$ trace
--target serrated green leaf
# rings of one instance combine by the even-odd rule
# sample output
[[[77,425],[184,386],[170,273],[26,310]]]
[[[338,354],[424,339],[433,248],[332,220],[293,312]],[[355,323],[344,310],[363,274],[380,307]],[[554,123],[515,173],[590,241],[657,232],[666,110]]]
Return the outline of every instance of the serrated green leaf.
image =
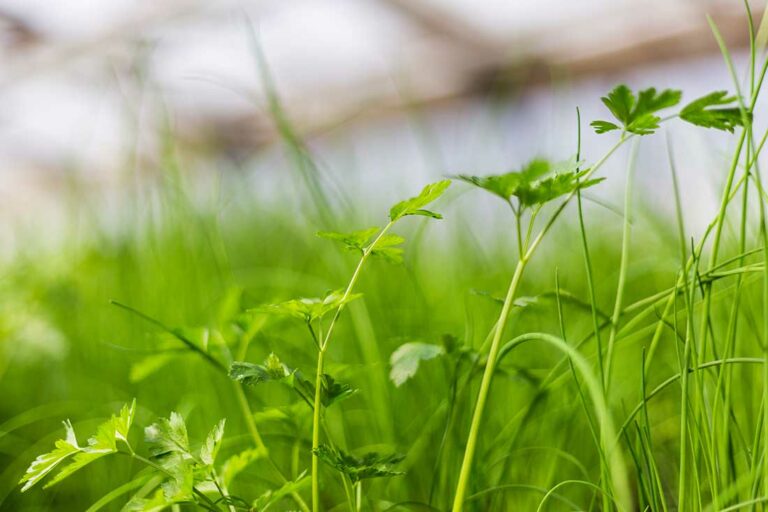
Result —
[[[438,357],[445,353],[445,348],[442,346],[417,342],[411,342],[400,346],[392,355],[390,359],[391,370],[390,371],[390,378],[394,384],[398,387],[415,375],[421,362]]]
[[[200,451],[200,459],[206,466],[212,466],[214,463],[220,447],[223,436],[226,419],[221,419],[214,427],[208,435]]]
[[[597,179],[579,183],[579,178],[583,177],[589,170],[578,170],[582,162],[578,162],[574,159],[556,164],[552,164],[545,160],[537,159],[528,163],[520,170],[502,175],[482,177],[472,176],[459,176],[458,178],[488,191],[508,201],[516,197],[522,208],[540,205],[580,188],[584,188],[596,184]],[[553,176],[543,177],[551,172],[555,172]]]
[[[262,306],[253,310],[259,312],[280,315],[284,315],[310,322],[320,319],[329,313],[350,302],[362,296],[362,294],[350,294],[345,297],[344,290],[338,290],[327,293],[323,298],[306,298],[294,299],[280,303],[273,304]]]
[[[726,91],[716,91],[699,98],[690,103],[683,108],[680,113],[680,118],[687,122],[691,123],[698,126],[732,132],[736,126],[743,126],[743,118],[740,109],[735,106],[724,108],[713,108],[731,104],[736,101],[736,96],[728,96]],[[748,118],[751,119],[751,113],[748,113]]]
[[[390,263],[395,264],[400,264],[404,262],[403,255],[404,251],[402,248],[392,247],[383,247],[385,248],[375,249],[370,253],[374,256],[377,256],[385,260]]]
[[[372,249],[373,250],[389,247],[396,246],[401,244],[405,242],[405,239],[401,236],[394,234],[386,234],[378,239]]]
[[[399,264],[403,262],[403,249],[395,246],[404,243],[405,239],[399,235],[393,234],[386,234],[377,240],[374,246],[370,248],[371,255],[379,257],[393,264]]]
[[[528,207],[544,204],[557,198],[575,191],[578,189],[584,189],[595,185],[603,181],[605,178],[600,178],[583,181],[579,181],[579,177],[584,175],[585,171],[572,171],[561,174],[557,174],[551,177],[543,179],[519,191],[518,196],[521,205]]]
[[[236,361],[231,364],[229,372],[230,378],[246,385],[257,385],[265,382],[282,380],[287,377],[291,372],[289,368],[281,362],[275,354],[271,353],[263,364],[258,364]]]
[[[345,383],[337,381],[329,374],[323,374],[322,379],[321,401],[324,407],[329,407],[335,403],[346,399],[355,394],[358,390]]]
[[[58,465],[70,456],[79,452],[81,448],[78,445],[75,433],[70,421],[67,420],[63,422],[66,434],[64,439],[55,440],[55,448],[50,452],[38,456],[29,466],[19,483],[24,485],[20,491],[24,492],[39,482]]]
[[[193,499],[194,479],[194,463],[192,459],[186,457],[180,452],[175,452],[165,456],[161,460],[162,465],[169,474],[169,478],[164,481],[161,486],[165,499],[172,502],[189,501]]]
[[[113,416],[112,423],[114,427],[116,439],[120,440],[128,444],[128,434],[135,415],[136,403],[135,398],[130,405],[126,404],[123,406],[118,416]]]
[[[135,399],[130,406],[124,405],[119,415],[114,415],[106,422],[98,426],[96,434],[88,439],[88,444],[75,454],[71,462],[60,470],[43,488],[47,488],[60,482],[88,464],[103,457],[117,452],[117,439],[127,443],[127,437],[133,418],[135,410]]]
[[[353,395],[358,390],[345,383],[338,382],[333,377],[328,374],[323,374],[322,380],[321,399],[321,404],[326,408]],[[313,382],[303,376],[301,372],[294,370],[287,380],[289,384],[310,408],[314,408],[314,403],[315,387]]]
[[[321,231],[315,234],[319,237],[339,242],[346,246],[349,250],[357,250],[362,251],[368,244],[371,238],[381,229],[377,227],[372,227],[367,229],[348,233],[343,233],[327,231]]]
[[[438,214],[424,209],[424,207],[431,203],[441,196],[450,185],[450,180],[444,180],[427,185],[423,188],[419,195],[400,202],[394,205],[390,210],[390,220],[393,222],[405,216],[412,215],[421,215],[436,218],[443,218]]]
[[[232,379],[247,385],[256,385],[270,381],[281,382],[291,387],[311,408],[314,403],[315,386],[309,379],[305,378],[299,370],[290,368],[283,363],[272,353],[265,364],[261,365],[245,362],[232,362],[229,374]],[[357,390],[347,384],[336,381],[331,375],[323,374],[322,380],[321,401],[325,408],[354,394]]]
[[[614,123],[606,121],[597,120],[590,123],[590,124],[594,129],[596,133],[600,134],[615,130],[619,130],[621,128]]]
[[[185,422],[182,416],[178,413],[173,411],[168,419],[162,418],[157,422],[145,428],[145,441],[150,444],[150,449],[153,456],[160,457],[170,454],[177,453],[190,454],[190,449],[188,436]]]
[[[552,163],[545,159],[537,158],[526,163],[521,169],[503,174],[499,175],[492,175],[483,177],[464,175],[457,176],[457,178],[468,183],[483,189],[502,198],[507,201],[517,194],[519,189],[528,185],[537,179],[551,172],[553,167]]]
[[[35,459],[27,470],[19,483],[23,485],[22,492],[36,484],[62,462],[72,456],[71,461],[59,470],[57,474],[43,487],[47,488],[58,483],[86,465],[104,456],[117,452],[117,440],[127,443],[128,435],[133,419],[136,405],[134,400],[131,405],[125,404],[119,414],[111,416],[109,420],[98,426],[96,434],[90,437],[86,446],[82,447],[78,445],[74,429],[69,421],[64,422],[66,433],[65,439],[56,441],[54,450]]]
[[[393,465],[402,461],[405,457],[399,454],[382,454],[375,452],[369,452],[360,457],[354,456],[326,445],[320,445],[314,453],[325,463],[340,472],[345,474],[354,482],[369,478],[399,476],[405,473],[393,469]]]
[[[652,134],[657,129],[660,119],[655,113],[678,104],[682,96],[681,91],[668,89],[659,92],[653,87],[640,91],[636,98],[632,91],[625,85],[621,84],[617,86],[606,96],[600,99],[621,124],[626,131],[640,135]],[[590,123],[597,133],[604,133],[620,128],[612,122],[599,120]]]

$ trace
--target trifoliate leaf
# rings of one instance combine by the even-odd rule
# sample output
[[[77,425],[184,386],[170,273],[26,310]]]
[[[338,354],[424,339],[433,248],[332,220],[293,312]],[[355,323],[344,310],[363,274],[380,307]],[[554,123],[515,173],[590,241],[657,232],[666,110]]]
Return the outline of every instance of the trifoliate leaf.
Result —
[[[551,172],[553,168],[553,164],[545,159],[538,158],[530,161],[524,165],[521,169],[500,175],[492,175],[483,177],[464,175],[457,176],[457,178],[494,194],[507,201],[517,194],[519,189],[528,185],[539,178]]]
[[[735,106],[723,108],[713,108],[731,104],[736,100],[736,96],[727,96],[727,91],[716,91],[695,100],[684,107],[680,113],[680,118],[695,125],[704,127],[733,132],[735,127],[743,125],[743,119],[740,109]],[[751,120],[751,112],[747,115]]]
[[[272,353],[263,365],[245,362],[232,362],[229,374],[232,379],[247,385],[256,385],[271,381],[281,382],[291,387],[311,408],[314,403],[315,388],[314,383],[309,380],[298,370],[290,368],[283,363]],[[345,399],[358,391],[347,384],[336,381],[331,375],[323,374],[322,379],[321,401],[324,408]]]
[[[636,97],[627,86],[622,84],[617,86],[606,96],[601,99],[617,120],[621,122],[623,130],[640,135],[652,134],[657,128],[660,118],[654,113],[678,104],[682,96],[681,91],[668,89],[659,92],[654,88],[650,88],[640,91]],[[611,122],[599,120],[590,123],[597,133],[603,133],[620,128],[619,126]]]
[[[266,305],[255,309],[254,311],[279,315],[284,315],[310,322],[320,319],[327,314],[352,301],[362,296],[362,294],[348,294],[346,297],[343,290],[337,290],[328,293],[322,298],[305,298],[295,299],[275,304]]]
[[[431,203],[441,196],[450,185],[450,180],[443,180],[424,187],[418,196],[402,201],[394,205],[390,210],[390,220],[393,222],[405,216],[412,215],[420,215],[439,219],[443,218],[440,214],[424,209],[424,207]]]
[[[368,478],[397,476],[405,473],[394,470],[393,466],[405,459],[404,455],[396,454],[382,454],[375,452],[369,452],[359,458],[327,445],[320,445],[314,453],[324,462],[338,471],[349,476],[353,483]]]
[[[574,159],[556,164],[552,164],[545,160],[537,159],[528,163],[520,170],[501,175],[481,177],[461,175],[459,179],[484,189],[510,202],[513,197],[518,200],[520,206],[524,208],[541,205],[563,195],[570,193],[579,188],[585,188],[598,183],[602,180],[594,180],[580,181],[589,171],[588,169],[580,170],[581,163]],[[555,173],[547,177],[543,177],[551,173]]]
[[[390,373],[390,378],[394,384],[398,387],[415,375],[419,367],[420,362],[435,358],[444,354],[446,349],[442,346],[417,342],[411,342],[400,346],[392,355],[390,359],[391,370]]]
[[[160,457],[170,454],[179,453],[189,455],[190,451],[189,441],[185,422],[182,416],[176,412],[171,412],[169,419],[162,418],[157,422],[145,428],[145,441],[150,444],[150,449],[153,456]]]
[[[220,447],[223,436],[226,419],[221,419],[214,427],[207,437],[200,451],[200,459],[206,466],[212,466],[214,463]]]
[[[258,364],[236,361],[231,364],[229,372],[230,378],[246,385],[255,385],[266,382],[273,381],[278,381],[288,377],[291,372],[289,368],[283,364],[273,352],[262,365]]]
[[[402,263],[403,248],[393,247],[402,244],[405,240],[401,236],[393,234],[388,234],[383,236],[377,240],[374,246],[368,247],[371,242],[371,238],[378,232],[379,228],[374,227],[368,229],[350,233],[324,232],[318,232],[316,236],[341,242],[347,249],[360,252],[361,254],[368,248],[370,255],[381,257],[391,263],[397,264]]]
[[[348,249],[362,251],[368,244],[371,238],[378,232],[380,228],[376,227],[366,229],[349,233],[341,233],[337,232],[323,231],[316,233],[317,236],[342,243]]]
[[[358,390],[345,383],[336,381],[333,377],[327,374],[322,375],[321,404],[326,408],[353,395]],[[314,408],[314,402],[315,388],[314,383],[307,379],[298,371],[294,371],[286,381],[291,386],[310,408]]]
[[[337,381],[329,374],[323,374],[322,379],[321,401],[324,407],[328,407],[340,401],[347,399],[358,391],[357,389],[345,383]]]
[[[128,443],[128,434],[133,420],[136,404],[134,399],[131,405],[124,405],[118,415],[113,415],[109,420],[98,427],[96,434],[89,439],[87,445],[74,455],[72,462],[62,468],[44,487],[49,487],[65,479],[81,468],[100,458],[117,452],[117,440]]]
[[[59,464],[72,455],[79,452],[81,448],[78,445],[75,433],[70,421],[67,420],[63,422],[65,428],[66,434],[64,439],[55,440],[55,448],[50,452],[38,456],[30,465],[19,483],[24,485],[21,490],[23,493],[36,484],[49,473]]]
[[[603,181],[604,178],[593,179],[579,182],[579,178],[585,175],[586,171],[577,172],[575,171],[570,171],[543,179],[533,184],[529,187],[521,189],[518,193],[518,198],[522,206],[529,207],[544,204],[557,198],[575,191],[593,186]]]

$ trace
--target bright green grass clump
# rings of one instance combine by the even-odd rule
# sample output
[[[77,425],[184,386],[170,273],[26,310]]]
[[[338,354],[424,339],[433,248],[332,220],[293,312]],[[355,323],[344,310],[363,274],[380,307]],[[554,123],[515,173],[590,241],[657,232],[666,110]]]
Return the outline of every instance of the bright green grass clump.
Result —
[[[0,505],[7,510],[352,510],[761,510],[768,493],[768,237],[758,157],[768,134],[753,134],[754,110],[768,65],[759,66],[754,44],[746,88],[734,78],[735,94],[717,91],[684,103],[682,91],[616,87],[602,99],[612,119],[591,122],[596,132],[616,139],[608,153],[596,157],[581,147],[580,119],[572,159],[556,163],[540,157],[502,174],[440,179],[383,212],[338,213],[335,199],[318,183],[318,170],[283,115],[273,90],[270,96],[272,111],[308,197],[303,212],[247,205],[226,215],[193,205],[175,178],[147,203],[136,200],[134,231],[117,235],[95,231],[84,242],[64,244],[57,258],[21,254],[5,268],[0,290]],[[642,200],[633,186],[638,141],[680,121],[718,131],[735,146],[724,172],[720,206],[702,237],[689,238],[679,201],[674,222],[639,214],[633,203]],[[601,185],[608,162],[631,140],[620,234],[583,208],[582,190]],[[467,203],[487,198],[499,202],[498,216],[481,221],[497,240],[490,249],[466,228]],[[676,198],[678,185],[670,150],[669,166]],[[732,76],[738,76],[713,24]],[[169,174],[178,173],[178,164],[168,155]],[[430,235],[438,220],[443,238]],[[373,228],[363,218],[381,219]]]

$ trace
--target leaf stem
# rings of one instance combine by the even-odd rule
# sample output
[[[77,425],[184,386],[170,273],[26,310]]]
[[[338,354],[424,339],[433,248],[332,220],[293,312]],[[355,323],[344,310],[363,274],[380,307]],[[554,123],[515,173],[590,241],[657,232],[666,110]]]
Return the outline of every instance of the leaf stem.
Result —
[[[576,194],[576,189],[564,199],[532,242],[523,252],[522,256],[519,260],[508,289],[502,309],[496,324],[472,419],[453,503],[452,512],[461,512],[466,498],[472,465],[477,445],[484,410],[487,400],[505,326],[511,310],[523,272],[528,262],[546,234],[570,201]],[[585,180],[597,171],[622,144],[634,135],[620,137],[619,141],[583,176]]]
[[[319,447],[322,407],[322,379],[324,371],[325,354],[337,321],[358,280],[365,262],[379,241],[397,221],[390,221],[380,232],[373,242],[365,248],[344,293],[324,336],[320,336],[321,341],[318,345],[317,368],[316,372],[312,437],[312,512],[319,512],[320,508],[319,473],[319,459],[316,452]]]

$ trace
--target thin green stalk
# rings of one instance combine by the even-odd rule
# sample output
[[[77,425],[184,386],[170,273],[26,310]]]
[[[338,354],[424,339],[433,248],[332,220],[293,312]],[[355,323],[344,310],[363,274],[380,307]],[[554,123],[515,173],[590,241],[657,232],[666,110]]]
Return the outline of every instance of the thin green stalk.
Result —
[[[578,187],[576,198],[580,237],[582,242],[582,247],[584,258],[593,327],[596,345],[596,351],[598,355],[598,366],[600,381],[605,383],[605,374],[602,355],[603,351],[602,346],[601,331],[598,318],[597,303],[593,272],[591,259],[584,220],[581,191]],[[577,149],[576,160],[579,161],[581,157],[581,136],[580,111],[577,107]]]
[[[319,460],[317,453],[320,438],[322,398],[322,383],[325,355],[336,323],[342,311],[358,280],[365,262],[373,249],[379,241],[393,225],[395,221],[390,221],[369,246],[365,248],[338,306],[323,338],[321,334],[321,341],[318,352],[315,385],[312,438],[312,512],[319,512],[320,508],[319,495]]]
[[[627,172],[624,203],[624,221],[622,239],[619,273],[613,312],[612,316],[606,355],[604,389],[610,389],[612,368],[617,331],[622,309],[629,255],[629,247],[631,231],[631,201],[634,171],[637,154],[638,143],[634,143],[630,154]]]
[[[519,260],[511,281],[498,319],[495,326],[494,334],[474,410],[453,503],[452,512],[461,512],[467,494],[469,481],[484,410],[487,400],[503,333],[522,275],[527,263],[551,227],[570,201],[577,194],[574,190],[563,200],[536,237],[525,250],[523,255]],[[585,180],[597,171],[618,148],[632,136],[623,137],[599,160],[595,164],[584,177]]]
[[[527,259],[520,259],[517,265],[511,282],[496,326],[479,391],[473,415],[458,482],[452,510],[456,512],[463,510],[463,506],[466,496],[472,463],[475,452],[484,409],[489,393],[493,372],[498,354],[505,324],[510,312],[518,286],[527,262]]]

